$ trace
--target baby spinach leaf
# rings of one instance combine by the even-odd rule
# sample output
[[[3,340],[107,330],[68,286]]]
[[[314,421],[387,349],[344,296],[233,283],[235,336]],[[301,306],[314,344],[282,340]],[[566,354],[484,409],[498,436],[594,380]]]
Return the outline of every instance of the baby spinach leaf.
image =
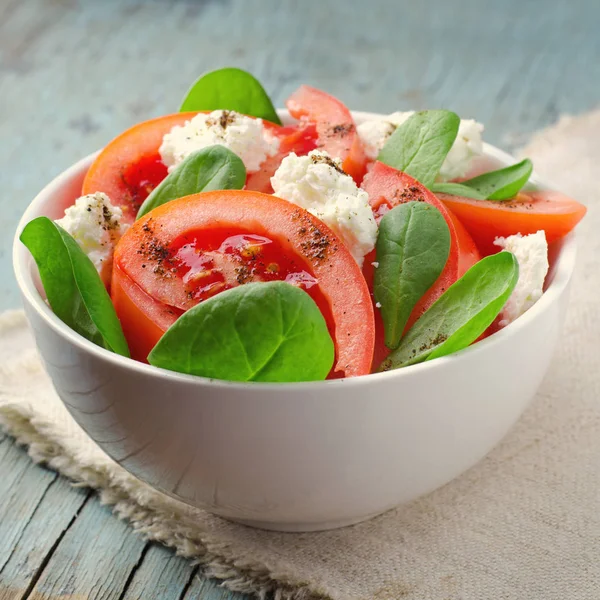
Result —
[[[467,347],[483,333],[499,313],[508,299],[516,284],[519,271],[517,261],[513,254],[503,251],[485,258],[478,262],[447,290],[423,315],[407,333],[396,350],[392,352],[380,367],[382,371],[398,368],[447,355]]]
[[[21,234],[20,239],[29,250],[36,262],[48,301],[55,314],[70,327],[84,337],[98,345],[123,356],[129,356],[129,351],[122,329],[107,291],[93,264],[71,235],[47,217],[38,217],[27,224]]]
[[[379,154],[377,160],[406,173],[419,181],[428,188],[432,185],[441,167],[457,136],[460,120],[457,114],[447,110],[429,110],[415,113],[394,131],[388,139]]]
[[[273,123],[282,125],[271,100],[258,80],[249,73],[237,68],[223,68],[202,75],[192,86],[187,93],[180,108],[180,112],[195,111],[232,110],[246,115],[264,119]]]
[[[409,317],[415,305],[436,280],[442,271],[448,258],[450,246],[450,232],[442,214],[436,207],[423,202],[409,202],[397,206],[385,214],[380,223],[379,233],[376,248],[376,259],[379,264],[374,274],[374,298],[380,303],[385,333],[385,344],[392,349],[397,348]]]
[[[462,183],[442,182],[432,184],[431,191],[435,193],[442,193],[465,197],[480,200],[486,200],[485,196],[476,190],[467,186]]]
[[[334,361],[334,345],[321,312],[308,294],[301,289],[281,281],[263,283],[250,283],[227,290],[197,305],[182,315],[165,333],[147,358],[151,365],[175,371],[205,377],[235,381],[289,382],[323,380],[328,374]]]
[[[223,146],[215,145],[200,150],[191,154],[166,177],[151,193],[146,199],[140,208],[137,215],[138,219],[155,208],[172,200],[203,191],[231,189],[243,189],[246,179],[246,170],[242,160],[235,154]]]
[[[486,173],[460,183],[436,183],[432,185],[432,191],[459,195],[471,198],[501,201],[514,198],[526,183],[531,175],[533,168],[531,160],[526,159],[514,165]]]

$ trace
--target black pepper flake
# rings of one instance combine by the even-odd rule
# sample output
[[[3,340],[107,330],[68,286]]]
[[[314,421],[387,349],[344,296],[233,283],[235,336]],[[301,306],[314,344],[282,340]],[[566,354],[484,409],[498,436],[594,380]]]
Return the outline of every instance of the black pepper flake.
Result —
[[[212,117],[206,120],[206,124],[209,126],[219,125],[224,131],[228,125],[234,123],[236,116],[234,111],[223,110],[219,118],[218,119]]]
[[[401,190],[399,189],[394,192],[393,196],[399,203],[403,203],[412,201],[421,202],[426,202],[423,192],[421,188],[417,186],[411,185]]]
[[[253,273],[246,265],[242,265],[235,268],[236,276],[236,280],[238,284],[242,285],[253,279]]]
[[[345,123],[341,124],[338,124],[331,127],[329,131],[332,132],[328,135],[335,136],[344,137],[353,132],[355,128],[354,124],[350,123]]]
[[[310,157],[313,164],[325,164],[341,174],[347,175],[347,173],[342,169],[338,163],[329,156],[317,154],[315,155],[311,155]]]
[[[154,263],[153,273],[165,277],[171,277],[172,268],[168,267],[170,272],[166,272],[164,263],[170,259],[170,252],[167,246],[160,241],[154,234],[152,220],[150,217],[142,226],[142,230],[145,235],[144,241],[140,243],[137,253],[143,256],[146,261]]]

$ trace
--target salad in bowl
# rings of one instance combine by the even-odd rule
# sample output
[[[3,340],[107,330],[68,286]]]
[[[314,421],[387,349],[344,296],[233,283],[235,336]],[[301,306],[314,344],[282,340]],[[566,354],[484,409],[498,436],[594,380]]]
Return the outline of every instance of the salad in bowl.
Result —
[[[287,110],[275,110],[263,87],[247,72],[225,68],[202,76],[190,89],[179,112],[132,126],[99,151],[70,167],[42,190],[23,215],[14,244],[15,271],[39,352],[58,395],[77,423],[110,457],[141,480],[183,502],[250,525],[285,531],[319,530],[356,523],[437,488],[471,467],[497,444],[528,405],[549,366],[564,317],[575,256],[574,228],[586,209],[534,176],[530,160],[518,161],[481,140],[482,126],[444,109],[381,115],[352,111],[326,93],[304,85],[288,99]]]
[[[193,375],[233,381],[292,382],[354,377],[408,366],[459,351],[516,320],[541,297],[548,268],[548,246],[566,235],[586,213],[582,204],[556,192],[536,189],[529,181],[533,166],[529,159],[500,168],[483,155],[482,125],[445,110],[402,112],[355,121],[350,111],[338,100],[322,91],[303,85],[286,102],[292,122],[284,126],[265,91],[253,76],[237,69],[224,69],[202,76],[190,89],[179,112],[137,124],[114,139],[96,156],[85,177],[80,195],[56,221],[42,216],[28,223],[19,237],[35,258],[50,308],[74,331],[106,349],[158,367]]]

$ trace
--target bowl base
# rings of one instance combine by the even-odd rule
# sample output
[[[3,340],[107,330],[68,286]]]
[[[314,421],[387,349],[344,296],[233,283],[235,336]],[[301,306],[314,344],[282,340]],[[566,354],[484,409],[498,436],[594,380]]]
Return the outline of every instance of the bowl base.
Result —
[[[388,511],[386,510],[355,518],[319,522],[300,523],[292,522],[278,522],[262,521],[238,519],[226,517],[226,520],[254,528],[272,531],[295,533],[312,532],[331,530],[355,525],[373,518]]]

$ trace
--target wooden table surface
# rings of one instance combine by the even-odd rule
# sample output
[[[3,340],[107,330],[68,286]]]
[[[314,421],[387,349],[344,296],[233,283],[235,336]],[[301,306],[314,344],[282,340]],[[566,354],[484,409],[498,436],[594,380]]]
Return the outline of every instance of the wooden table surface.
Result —
[[[0,299],[0,310],[20,304],[10,265],[10,248],[17,219],[39,189],[72,162],[104,145],[114,135],[139,120],[175,111],[186,87],[203,71],[231,64],[253,71],[279,105],[300,83],[309,83],[337,95],[353,108],[378,111],[444,107],[486,123],[485,139],[510,150],[525,141],[530,133],[555,121],[560,114],[587,111],[600,103],[600,2],[596,0],[506,0],[487,3],[475,0],[393,0],[364,2],[259,0],[165,0],[144,2],[125,0],[0,0]],[[150,599],[243,599],[202,578],[200,571],[158,544],[149,544],[100,504],[92,492],[74,487],[54,473],[31,463],[22,449],[0,433],[0,600],[34,598]]]

